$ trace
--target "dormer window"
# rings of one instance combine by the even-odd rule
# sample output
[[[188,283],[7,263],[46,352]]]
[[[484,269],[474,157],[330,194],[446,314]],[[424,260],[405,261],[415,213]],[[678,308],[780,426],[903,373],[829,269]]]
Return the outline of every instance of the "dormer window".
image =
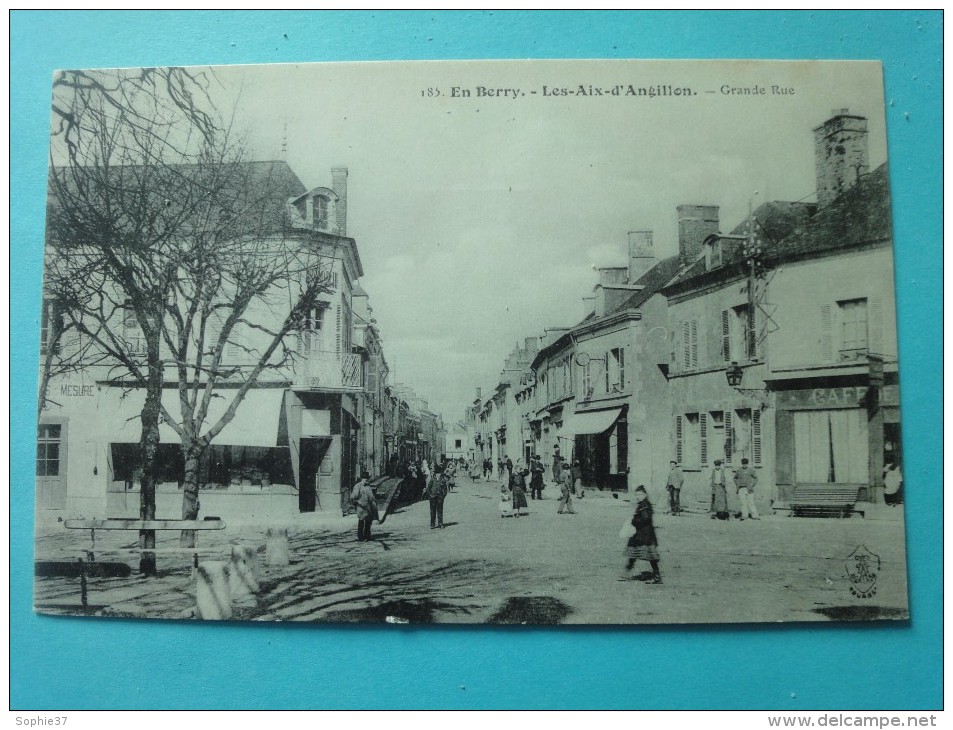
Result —
[[[705,248],[706,260],[706,270],[710,271],[721,266],[723,262],[723,251],[722,240],[719,238],[709,240]]]
[[[313,224],[316,228],[325,229],[328,227],[329,215],[329,199],[321,195],[315,195],[313,202]]]

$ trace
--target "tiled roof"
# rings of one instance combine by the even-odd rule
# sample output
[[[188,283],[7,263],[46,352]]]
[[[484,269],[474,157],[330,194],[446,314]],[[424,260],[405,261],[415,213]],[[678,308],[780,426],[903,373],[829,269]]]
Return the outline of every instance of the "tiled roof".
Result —
[[[753,215],[757,222],[763,250],[763,260],[768,265],[795,258],[821,255],[885,242],[891,239],[890,197],[886,162],[866,176],[824,208],[818,209],[816,204],[810,204],[773,201],[758,208]],[[672,284],[681,284],[696,279],[710,281],[722,276],[738,274],[736,265],[744,258],[743,245],[726,248],[724,265],[706,272],[703,256],[684,268]],[[746,236],[748,232],[748,218],[731,230],[730,237]]]
[[[888,180],[888,169],[885,163],[866,176],[857,184],[838,197],[829,205],[821,209],[798,230],[777,244],[766,247],[765,259],[769,262],[874,245],[890,241],[892,237],[891,216],[891,204]]]
[[[661,289],[677,273],[679,266],[679,256],[675,255],[661,261],[650,269],[633,283],[645,287],[641,290],[636,292],[632,296],[625,300],[613,311],[638,308]]]

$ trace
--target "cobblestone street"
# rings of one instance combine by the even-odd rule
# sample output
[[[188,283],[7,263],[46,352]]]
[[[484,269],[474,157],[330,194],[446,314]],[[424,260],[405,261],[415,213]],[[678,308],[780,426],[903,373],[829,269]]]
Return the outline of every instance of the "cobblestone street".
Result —
[[[624,561],[619,528],[633,510],[627,499],[591,492],[575,503],[577,515],[557,515],[553,487],[546,488],[543,501],[530,501],[529,516],[500,518],[497,483],[464,479],[446,499],[444,530],[430,530],[427,502],[402,508],[375,527],[371,543],[355,540],[354,519],[317,512],[289,525],[291,565],[279,568],[264,568],[265,529],[241,525],[201,536],[202,559],[228,560],[231,545],[248,545],[259,551],[262,589],[256,599],[234,607],[236,619],[293,621],[519,623],[634,623],[785,621],[905,617],[907,608],[904,566],[892,556],[904,555],[901,516],[888,510],[881,518],[817,519],[770,515],[759,521],[715,521],[700,509],[675,517],[661,513],[659,495],[654,496],[664,585],[652,585],[633,580],[619,581]],[[196,596],[188,554],[160,552],[158,577],[89,578],[89,612],[94,615],[193,618]],[[875,595],[865,599],[851,594],[845,559],[862,544],[881,559]],[[35,601],[46,611],[72,613],[79,607],[79,579],[37,578]],[[38,541],[37,560],[57,558],[88,545],[88,534],[52,534]],[[110,554],[110,549],[135,547],[135,541],[110,535],[96,540],[99,560],[121,559],[136,567],[136,552]],[[166,538],[158,547],[176,545],[175,538]]]

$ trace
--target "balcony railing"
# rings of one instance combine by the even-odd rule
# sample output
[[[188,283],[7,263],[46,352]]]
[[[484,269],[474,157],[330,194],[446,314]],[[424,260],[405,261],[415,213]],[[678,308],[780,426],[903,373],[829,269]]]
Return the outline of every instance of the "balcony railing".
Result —
[[[334,352],[317,351],[312,353],[298,363],[295,369],[294,387],[306,390],[363,390],[363,369],[360,355],[350,353],[341,355]]]

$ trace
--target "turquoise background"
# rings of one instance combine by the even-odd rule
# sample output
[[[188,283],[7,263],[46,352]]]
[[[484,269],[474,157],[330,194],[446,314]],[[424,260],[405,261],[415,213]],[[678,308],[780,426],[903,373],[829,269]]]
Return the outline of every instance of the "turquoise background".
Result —
[[[942,15],[938,12],[182,12],[12,12],[11,19],[11,660],[12,709],[606,708],[659,709],[936,709],[942,703],[941,182]],[[874,625],[782,625],[602,628],[368,628],[278,625],[214,625],[43,617],[31,611],[33,487],[40,292],[51,73],[57,68],[314,61],[469,58],[688,58],[879,59],[884,61],[897,264],[902,370],[901,379],[912,622]]]

